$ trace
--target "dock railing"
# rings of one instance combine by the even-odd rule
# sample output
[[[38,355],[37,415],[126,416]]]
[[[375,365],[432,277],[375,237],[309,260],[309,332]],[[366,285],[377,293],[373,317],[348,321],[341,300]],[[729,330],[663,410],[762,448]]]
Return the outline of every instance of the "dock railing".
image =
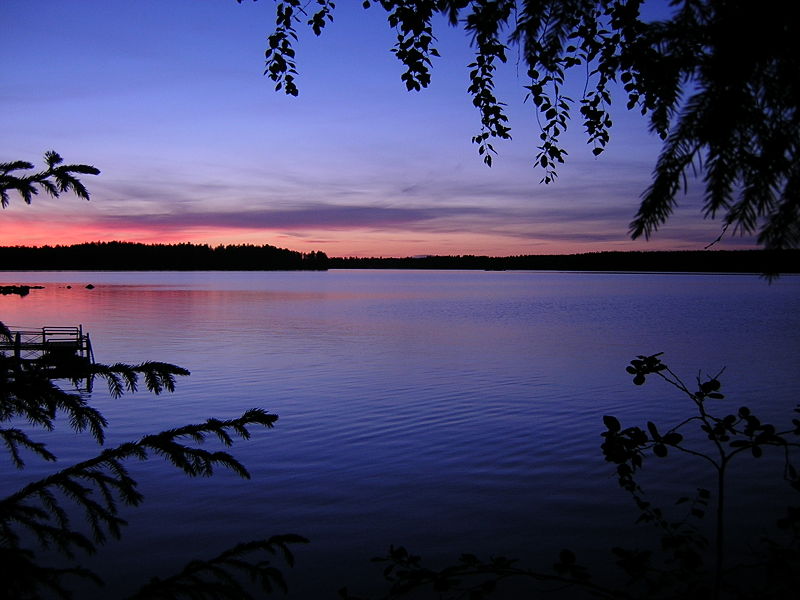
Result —
[[[0,351],[12,351],[15,358],[25,360],[36,360],[47,354],[65,354],[82,358],[94,363],[94,358],[90,339],[88,333],[84,333],[82,326],[72,327],[47,326],[37,330],[31,329],[22,330],[10,329],[10,338],[0,337]]]

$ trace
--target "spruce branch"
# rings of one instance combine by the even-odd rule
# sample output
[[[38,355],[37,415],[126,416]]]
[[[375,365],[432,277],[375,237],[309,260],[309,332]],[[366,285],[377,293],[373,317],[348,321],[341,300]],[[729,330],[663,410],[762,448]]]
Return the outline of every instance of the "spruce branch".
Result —
[[[83,199],[89,200],[89,193],[85,186],[74,174],[87,175],[97,175],[101,172],[91,165],[79,164],[72,164],[64,165],[62,157],[56,152],[48,149],[43,156],[47,169],[28,175],[17,175],[15,171],[25,171],[33,169],[34,165],[26,161],[19,160],[8,162],[0,163],[0,207],[7,208],[10,199],[8,191],[16,191],[26,204],[30,204],[34,196],[43,190],[52,197],[57,198],[63,193],[70,192]]]
[[[63,568],[59,569],[39,566],[35,560],[35,554],[29,550],[17,548],[10,549],[6,547],[0,546],[0,562],[4,574],[14,575],[3,577],[3,585],[0,589],[0,598],[14,600],[39,598],[41,589],[47,590],[59,598],[66,600],[73,598],[72,594],[61,580],[67,577],[77,577],[91,581],[98,585],[102,585],[102,580],[95,574],[89,570],[81,567]]]
[[[89,405],[86,399],[78,394],[65,391],[52,382],[46,370],[39,365],[26,363],[12,357],[0,355],[0,423],[17,417],[50,431],[54,429],[56,414],[61,413],[65,414],[71,427],[78,432],[89,431],[100,445],[104,442],[107,422],[100,412]],[[159,394],[165,391],[175,391],[175,376],[188,376],[190,371],[169,363],[150,361],[135,365],[119,363],[112,365],[77,363],[64,365],[69,371],[66,376],[74,382],[97,376],[106,380],[111,396],[118,399],[125,391],[136,392],[138,387],[138,378],[142,376],[146,387],[151,393]],[[11,453],[13,462],[19,468],[25,465],[16,449],[23,446],[47,459],[46,454],[40,453],[44,446],[22,438],[13,433],[5,434],[0,433]]]
[[[55,461],[57,457],[46,449],[45,444],[31,440],[23,431],[15,428],[9,429],[0,429],[0,436],[5,444],[12,458],[12,461],[18,469],[24,468],[25,464],[19,452],[19,448],[24,448],[35,453],[43,459],[47,461]]]
[[[154,361],[147,361],[137,365],[118,363],[111,365],[106,365],[94,363],[77,367],[71,378],[75,381],[98,376],[106,380],[111,396],[117,398],[122,396],[125,391],[134,392],[138,391],[138,377],[142,376],[147,390],[157,395],[165,391],[175,392],[175,376],[188,376],[191,372],[174,364]]]
[[[107,422],[100,412],[88,404],[87,400],[78,394],[65,391],[53,383],[45,369],[35,364],[24,363],[17,359],[0,354],[0,422],[6,422],[16,418],[24,419],[31,424],[49,431],[54,430],[56,413],[65,413],[72,428],[78,432],[88,430],[99,444],[104,442],[104,432]]]
[[[209,436],[215,436],[227,446],[232,444],[231,432],[244,440],[250,437],[250,427],[257,425],[271,428],[278,417],[259,409],[251,409],[238,418],[227,420],[210,419],[202,424],[190,425],[147,436],[136,442],[129,442],[104,451],[96,457],[83,461],[23,487],[15,493],[0,500],[0,538],[13,541],[20,539],[15,529],[19,527],[31,531],[45,544],[54,544],[66,553],[75,545],[92,552],[96,547],[74,538],[64,501],[68,500],[82,509],[89,524],[95,544],[102,544],[110,536],[118,539],[126,522],[118,516],[120,503],[135,506],[144,501],[137,489],[137,482],[129,474],[122,461],[132,458],[146,460],[152,455],[158,455],[182,470],[189,476],[211,476],[216,466],[226,468],[245,478],[251,477],[245,467],[229,453],[220,451],[212,452],[182,443],[181,439],[188,438],[200,444]]]
[[[308,542],[307,538],[292,534],[271,536],[267,539],[241,543],[208,560],[192,560],[177,574],[164,579],[154,578],[127,600],[177,600],[185,597],[194,600],[242,600],[254,598],[247,585],[241,579],[257,584],[263,593],[271,593],[277,588],[286,593],[288,589],[281,571],[268,559],[279,553],[291,568],[294,564],[294,557],[289,545]]]

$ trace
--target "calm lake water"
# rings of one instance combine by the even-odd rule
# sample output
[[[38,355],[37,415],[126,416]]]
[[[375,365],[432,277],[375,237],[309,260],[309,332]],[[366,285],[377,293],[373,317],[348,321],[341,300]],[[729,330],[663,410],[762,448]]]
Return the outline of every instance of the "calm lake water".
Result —
[[[652,531],[632,524],[637,514],[599,451],[603,414],[614,414],[626,425],[675,424],[689,414],[688,400],[656,378],[643,387],[634,386],[624,368],[635,355],[664,352],[664,360],[687,381],[726,368],[721,378],[731,411],[744,404],[785,424],[798,400],[800,377],[800,278],[787,276],[770,285],[754,275],[618,274],[531,272],[332,271],[328,272],[62,272],[0,273],[0,283],[44,284],[26,297],[0,296],[0,320],[13,327],[82,325],[90,333],[97,361],[106,363],[162,360],[189,368],[192,377],[179,379],[177,392],[156,397],[140,392],[114,401],[98,383],[91,399],[110,421],[109,445],[210,417],[231,418],[254,406],[279,414],[278,425],[234,446],[233,452],[253,474],[248,482],[225,472],[206,480],[192,480],[156,459],[131,466],[147,499],[141,507],[124,511],[130,523],[120,542],[111,543],[85,563],[100,570],[109,585],[101,592],[82,591],[80,598],[120,598],[154,575],[169,575],[191,558],[212,556],[236,542],[292,531],[310,538],[311,544],[296,548],[297,566],[289,572],[290,598],[335,598],[339,586],[364,595],[380,590],[380,567],[368,561],[395,543],[440,564],[465,552],[521,557],[526,565],[548,568],[560,548],[569,547],[588,562],[602,564],[611,545],[648,543]],[[653,492],[692,493],[706,473],[702,463],[673,458],[650,464],[645,481]],[[732,493],[732,512],[750,512],[741,534],[755,535],[762,525],[752,517],[755,503],[784,506],[783,486],[746,482]],[[65,465],[95,452],[90,440],[63,427],[43,437]],[[1,469],[8,489],[51,470],[31,459],[25,472],[15,473],[6,460]]]

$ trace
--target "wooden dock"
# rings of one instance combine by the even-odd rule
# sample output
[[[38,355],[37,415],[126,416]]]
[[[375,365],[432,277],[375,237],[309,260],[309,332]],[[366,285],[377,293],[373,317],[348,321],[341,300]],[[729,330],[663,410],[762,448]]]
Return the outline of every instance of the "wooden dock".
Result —
[[[59,357],[68,358],[81,358],[93,364],[94,358],[89,334],[84,332],[82,326],[72,327],[54,327],[50,326],[35,330],[11,330],[11,337],[0,336],[0,352],[12,353],[17,360],[37,361],[46,356],[55,358]]]

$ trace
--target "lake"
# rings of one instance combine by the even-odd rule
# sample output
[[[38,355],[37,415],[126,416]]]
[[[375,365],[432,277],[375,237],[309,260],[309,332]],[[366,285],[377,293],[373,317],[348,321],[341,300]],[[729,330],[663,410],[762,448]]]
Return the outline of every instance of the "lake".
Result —
[[[191,480],[157,459],[131,465],[146,499],[141,507],[123,511],[131,525],[86,564],[99,570],[109,585],[101,592],[81,591],[80,598],[121,598],[153,575],[170,575],[191,558],[211,557],[236,542],[287,532],[305,535],[312,543],[296,547],[297,567],[287,570],[291,598],[333,598],[345,584],[353,593],[378,594],[381,568],[368,560],[400,544],[440,566],[464,553],[513,556],[547,571],[562,547],[572,548],[584,562],[601,564],[613,544],[644,544],[653,537],[646,526],[633,526],[637,513],[599,450],[603,414],[615,414],[624,425],[675,424],[690,414],[689,400],[655,376],[645,386],[634,386],[624,368],[635,355],[664,352],[664,361],[691,385],[697,375],[719,373],[731,412],[741,405],[788,424],[800,381],[800,277],[786,276],[771,285],[755,275],[436,271],[335,271],[323,272],[0,272],[0,283],[45,285],[25,297],[0,296],[0,319],[12,328],[81,325],[90,333],[96,360],[105,363],[157,360],[179,364],[193,373],[179,380],[176,393],[156,396],[141,392],[113,400],[99,381],[91,400],[110,421],[108,445],[133,440],[145,434],[213,417],[232,418],[255,406],[280,415],[276,427],[236,443],[232,451],[253,474],[248,482],[224,471],[210,479]],[[707,473],[702,462],[669,458],[646,465],[648,490],[676,498],[702,484]],[[742,536],[757,535],[762,524],[752,517],[755,503],[784,506],[783,486],[772,473],[763,484],[743,483],[731,497],[731,513],[751,515],[736,527]],[[76,435],[64,425],[43,437],[65,466],[96,451],[87,435]],[[26,470],[18,474],[6,461],[2,467],[8,490],[53,468],[31,459]]]

